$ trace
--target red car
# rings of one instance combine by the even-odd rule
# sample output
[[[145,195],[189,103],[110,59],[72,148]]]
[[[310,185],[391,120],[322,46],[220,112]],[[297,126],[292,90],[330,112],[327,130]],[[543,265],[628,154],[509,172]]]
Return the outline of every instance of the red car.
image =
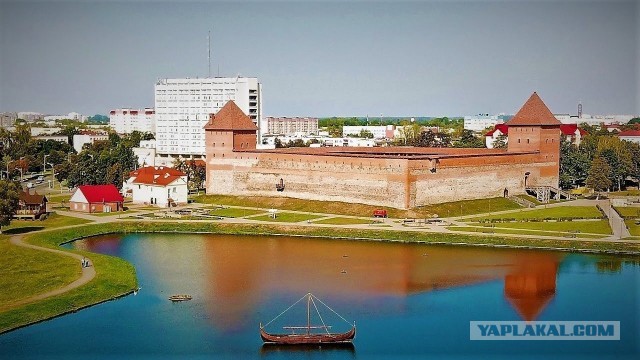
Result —
[[[375,217],[379,217],[386,218],[387,216],[387,210],[381,209],[376,209],[375,211],[374,209],[373,216]]]

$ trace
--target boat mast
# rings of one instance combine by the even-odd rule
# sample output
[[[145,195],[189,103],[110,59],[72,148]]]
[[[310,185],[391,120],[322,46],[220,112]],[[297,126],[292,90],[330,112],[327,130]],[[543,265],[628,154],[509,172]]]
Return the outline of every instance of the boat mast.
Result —
[[[308,296],[307,307],[307,335],[311,334],[310,333],[310,307],[311,295],[309,292]]]

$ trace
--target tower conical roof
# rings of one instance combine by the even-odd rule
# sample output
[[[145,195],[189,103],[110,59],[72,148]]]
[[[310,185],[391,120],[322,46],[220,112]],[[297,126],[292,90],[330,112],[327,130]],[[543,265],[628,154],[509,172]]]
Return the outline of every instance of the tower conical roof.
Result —
[[[205,130],[257,130],[258,128],[248,116],[236,105],[234,101],[228,101],[216,114],[212,114],[208,123],[204,127]]]
[[[515,126],[522,125],[520,126],[535,125],[559,125],[561,124],[555,117],[536,92],[534,92],[512,119],[506,123],[510,126]]]

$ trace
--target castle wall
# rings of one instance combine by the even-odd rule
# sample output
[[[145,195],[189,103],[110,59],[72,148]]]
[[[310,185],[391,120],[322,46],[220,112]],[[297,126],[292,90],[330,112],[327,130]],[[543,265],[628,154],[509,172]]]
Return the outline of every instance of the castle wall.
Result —
[[[219,155],[208,160],[207,173],[207,193],[220,194],[269,196],[282,196],[314,200],[352,202],[400,208],[406,208],[444,202],[491,197],[503,196],[506,188],[511,195],[524,192],[526,172],[528,185],[548,185],[557,186],[557,174],[552,170],[557,168],[557,162],[545,161],[539,153],[510,154],[505,152],[476,156],[423,160],[378,158],[368,158],[252,152],[228,152],[224,158]],[[276,185],[282,178],[285,188],[283,192],[277,192]]]

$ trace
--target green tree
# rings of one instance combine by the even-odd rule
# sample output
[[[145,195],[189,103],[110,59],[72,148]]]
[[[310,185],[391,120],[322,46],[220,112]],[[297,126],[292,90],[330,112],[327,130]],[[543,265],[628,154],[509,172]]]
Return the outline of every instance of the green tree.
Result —
[[[364,129],[363,128],[357,136],[361,138],[372,139],[374,136],[371,131]]]
[[[634,117],[636,118],[632,118],[627,124],[640,124],[640,117]]]
[[[459,148],[481,148],[485,147],[484,141],[478,137],[474,135],[474,133],[470,130],[464,129],[459,138],[453,144],[454,147]]]
[[[586,185],[591,188],[598,192],[606,190],[610,188],[612,184],[612,182],[610,178],[611,168],[607,162],[601,157],[596,157],[592,163],[589,172],[589,174],[586,180]]]
[[[501,134],[494,140],[492,144],[494,149],[500,149],[507,148],[507,136],[503,134]]]
[[[7,226],[10,224],[12,217],[17,211],[19,204],[19,196],[22,189],[19,183],[17,182],[5,180],[0,180],[0,235],[2,232],[2,226]]]

